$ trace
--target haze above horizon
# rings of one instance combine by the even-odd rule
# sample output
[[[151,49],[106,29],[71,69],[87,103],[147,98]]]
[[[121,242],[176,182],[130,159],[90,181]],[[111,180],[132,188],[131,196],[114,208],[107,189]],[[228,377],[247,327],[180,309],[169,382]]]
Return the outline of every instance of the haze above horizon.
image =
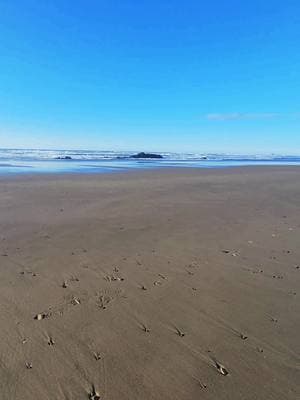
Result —
[[[300,3],[294,0],[265,2],[255,0],[246,4],[237,0],[202,2],[188,0],[183,3],[179,0],[167,1],[82,1],[50,0],[44,3],[33,0],[0,3],[0,148],[46,148],[166,151],[177,152],[215,152],[249,154],[262,153],[300,154]]]

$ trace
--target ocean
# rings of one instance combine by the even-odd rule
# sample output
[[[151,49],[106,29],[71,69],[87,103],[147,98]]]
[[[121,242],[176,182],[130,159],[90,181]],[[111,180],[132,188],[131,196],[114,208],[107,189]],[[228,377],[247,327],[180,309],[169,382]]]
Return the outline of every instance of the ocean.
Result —
[[[137,169],[164,168],[168,167],[221,168],[228,167],[254,165],[300,165],[300,156],[282,155],[254,155],[191,153],[182,153],[160,152],[164,159],[132,159],[129,157],[139,151],[105,151],[83,150],[58,150],[36,149],[0,149],[0,174],[43,173],[101,173],[128,170]],[[63,159],[66,157],[70,159]]]

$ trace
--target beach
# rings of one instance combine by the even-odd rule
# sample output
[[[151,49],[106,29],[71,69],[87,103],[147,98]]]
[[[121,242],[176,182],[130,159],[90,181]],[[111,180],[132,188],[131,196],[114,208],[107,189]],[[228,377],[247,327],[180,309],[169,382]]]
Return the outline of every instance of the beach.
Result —
[[[127,400],[216,400],[295,400],[299,398],[300,260],[300,168],[291,166],[270,166],[215,169],[174,168],[106,174],[29,174],[0,177],[0,392],[2,400],[77,400],[82,399]]]

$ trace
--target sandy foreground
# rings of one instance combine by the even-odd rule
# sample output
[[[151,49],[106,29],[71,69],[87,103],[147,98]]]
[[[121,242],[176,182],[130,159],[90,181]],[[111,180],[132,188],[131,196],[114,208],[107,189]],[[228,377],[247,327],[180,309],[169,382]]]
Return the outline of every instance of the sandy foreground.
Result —
[[[0,400],[79,400],[83,399],[126,400],[174,400],[205,399],[282,400],[299,398],[300,301],[300,167],[251,167],[219,170],[199,170],[181,169],[98,175],[0,177]]]

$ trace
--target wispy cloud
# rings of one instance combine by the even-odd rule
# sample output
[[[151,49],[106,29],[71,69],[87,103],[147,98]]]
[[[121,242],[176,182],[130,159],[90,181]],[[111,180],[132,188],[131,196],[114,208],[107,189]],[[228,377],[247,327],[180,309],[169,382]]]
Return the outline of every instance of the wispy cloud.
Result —
[[[205,119],[212,121],[230,121],[249,120],[272,119],[279,117],[283,114],[277,113],[244,113],[236,112],[234,113],[212,113],[205,115]]]

